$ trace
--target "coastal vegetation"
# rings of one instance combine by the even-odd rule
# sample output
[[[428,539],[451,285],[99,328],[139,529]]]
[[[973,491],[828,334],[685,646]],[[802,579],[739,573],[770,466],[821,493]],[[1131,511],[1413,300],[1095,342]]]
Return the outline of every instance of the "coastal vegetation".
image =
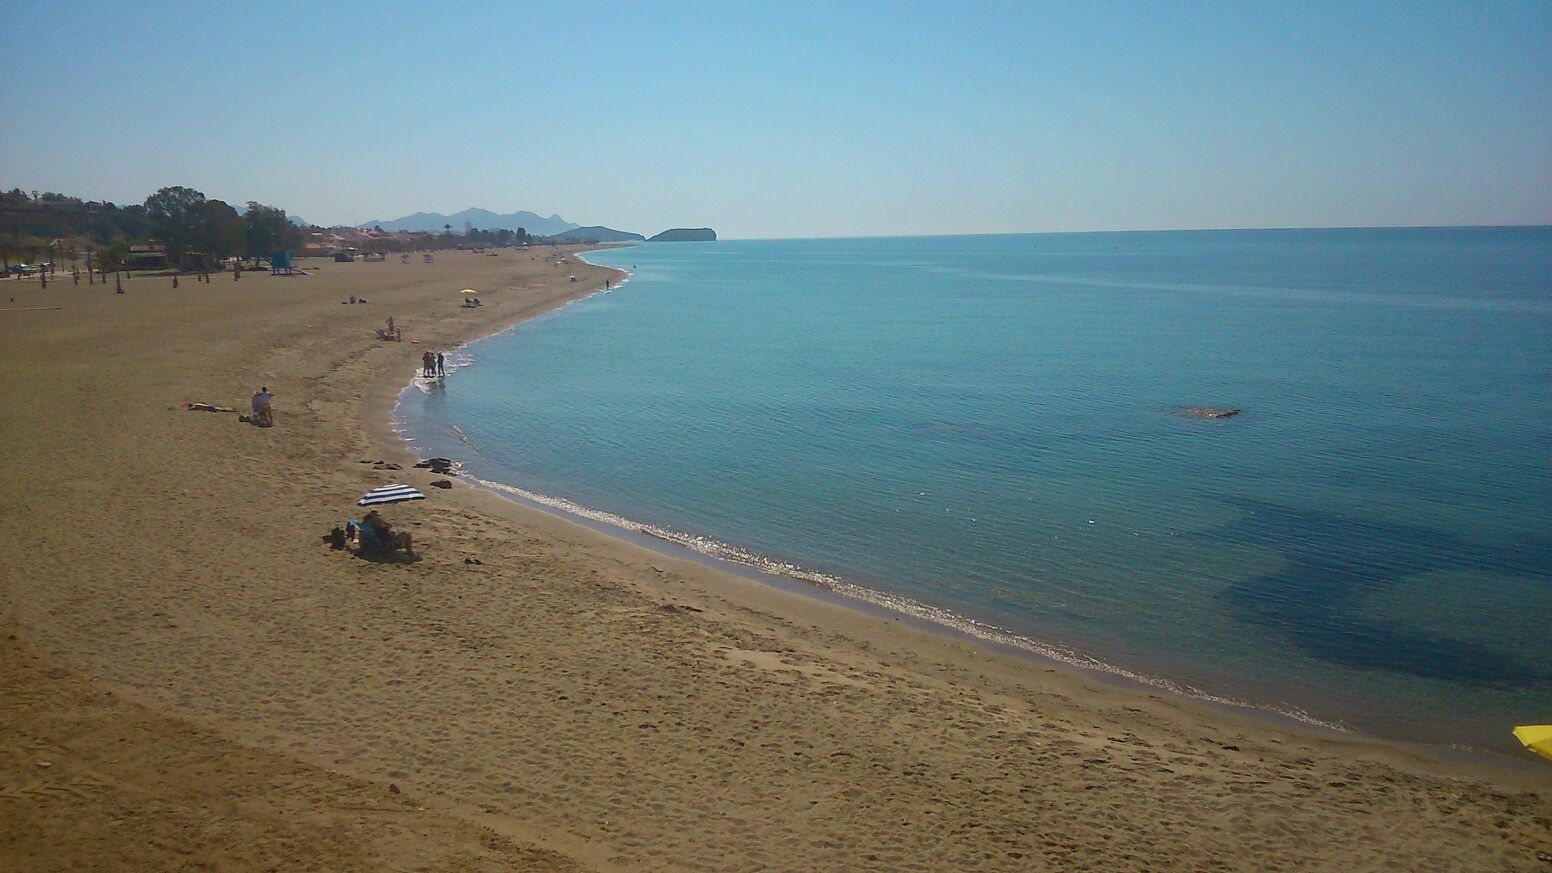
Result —
[[[436,216],[424,212],[391,222],[379,222],[357,227],[324,228],[300,222],[280,207],[250,201],[240,208],[186,186],[161,187],[139,204],[119,205],[107,200],[89,200],[54,192],[25,192],[17,187],[0,193],[0,264],[6,273],[85,269],[90,282],[97,273],[152,269],[211,271],[236,258],[256,263],[282,251],[305,255],[375,255],[462,248],[643,241],[643,235],[599,226],[579,227],[554,216],[545,219],[528,212],[503,215],[472,209],[462,213],[505,224],[516,218],[532,218],[540,228],[567,228],[547,234],[532,234],[525,226],[479,228],[467,223],[460,234],[448,220],[431,230],[415,228]],[[717,239],[711,228],[677,228],[656,235],[652,241]]]
[[[230,257],[264,258],[276,251],[293,249],[303,242],[304,231],[289,220],[284,209],[250,201],[243,211],[191,188],[175,185],[158,190],[141,203],[121,207],[109,201],[86,200],[53,192],[29,194],[18,189],[0,193],[0,262],[9,273],[14,263],[44,263],[56,273],[64,260],[73,271],[84,260],[89,277],[93,270],[116,271],[133,267],[132,254],[154,254],[158,266],[210,265]]]

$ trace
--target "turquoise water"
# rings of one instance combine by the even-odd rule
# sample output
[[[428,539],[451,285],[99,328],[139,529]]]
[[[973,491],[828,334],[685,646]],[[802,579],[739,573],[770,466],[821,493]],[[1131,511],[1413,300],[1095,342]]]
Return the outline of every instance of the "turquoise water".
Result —
[[[1030,649],[1173,688],[1396,738],[1509,751],[1508,726],[1552,717],[1552,228],[1173,232],[652,244],[592,253],[587,259],[631,271],[629,283],[458,351],[444,389],[405,392],[398,423],[420,452],[458,459],[466,474],[744,561]],[[1240,407],[1239,416],[1208,421],[1182,412],[1191,406]]]

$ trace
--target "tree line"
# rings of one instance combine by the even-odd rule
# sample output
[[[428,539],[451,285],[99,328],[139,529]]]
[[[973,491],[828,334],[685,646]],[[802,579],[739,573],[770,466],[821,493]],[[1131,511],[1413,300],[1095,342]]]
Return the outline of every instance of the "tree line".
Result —
[[[110,202],[86,201],[52,192],[30,195],[18,189],[0,193],[0,259],[8,273],[15,257],[35,262],[46,258],[57,266],[61,257],[71,261],[84,256],[90,270],[93,264],[115,270],[121,268],[132,244],[158,242],[164,247],[169,265],[181,267],[191,264],[206,266],[232,256],[267,258],[277,251],[293,249],[302,242],[302,232],[280,208],[249,201],[242,213],[224,201],[209,199],[202,193],[186,186],[163,187],[140,204],[120,207]]]

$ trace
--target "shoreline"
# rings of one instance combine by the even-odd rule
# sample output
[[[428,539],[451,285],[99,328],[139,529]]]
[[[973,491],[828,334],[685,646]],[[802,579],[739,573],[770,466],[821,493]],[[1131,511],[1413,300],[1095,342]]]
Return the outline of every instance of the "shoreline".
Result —
[[[455,472],[455,478],[520,506],[530,508],[672,559],[681,559],[875,619],[901,622],[947,642],[975,646],[1033,668],[1052,667],[1133,694],[1162,694],[1190,705],[1293,731],[1304,731],[1331,738],[1390,745],[1415,755],[1539,779],[1545,767],[1539,761],[1493,749],[1459,743],[1441,743],[1387,736],[1323,720],[1305,712],[1186,686],[1161,674],[1109,662],[1075,649],[1069,650],[956,612],[877,589],[868,588],[775,559],[730,557],[724,552],[732,548],[716,540],[712,551],[695,547],[693,535],[662,532],[652,526],[503,483]]]
[[[1134,693],[1163,693],[1206,709],[1234,714],[1295,730],[1312,730],[1328,736],[1391,744],[1417,754],[1517,774],[1540,775],[1542,763],[1518,753],[1512,738],[1496,746],[1475,744],[1459,739],[1448,741],[1423,739],[1353,726],[1341,713],[1316,715],[1295,702],[1275,703],[1270,695],[1257,696],[1244,685],[1214,688],[1186,684],[1146,658],[1134,663],[1111,661],[1082,646],[1057,643],[997,624],[994,616],[979,617],[882,588],[867,586],[777,557],[750,552],[714,537],[666,528],[527,489],[522,485],[485,479],[465,471],[458,476],[467,484],[669,557],[686,558],[723,571],[872,617],[909,621],[913,626],[953,642],[982,647],[1036,667],[1051,666]],[[418,384],[413,380],[400,391],[392,413],[396,438],[413,452],[417,437],[400,426],[399,405]],[[628,271],[588,261],[586,248],[575,256],[578,261],[625,276],[612,286],[617,291],[631,280]],[[515,324],[465,342],[460,349],[493,339],[515,328]],[[562,304],[562,308],[606,291],[599,289]],[[1263,683],[1255,687],[1274,691],[1280,686]],[[425,450],[431,454],[448,453],[445,447]]]
[[[652,551],[474,488],[431,489],[390,414],[412,355],[489,335],[567,301],[606,274],[592,265],[558,273],[515,253],[485,258],[448,252],[434,264],[324,264],[311,279],[260,276],[170,290],[165,279],[133,277],[120,297],[103,287],[9,288],[17,307],[59,303],[65,310],[7,313],[0,334],[26,365],[4,377],[0,433],[12,450],[0,487],[18,568],[0,587],[1,667],[28,693],[0,698],[0,793],[56,785],[0,822],[0,857],[9,869],[53,869],[113,847],[121,867],[171,868],[193,855],[258,868],[292,860],[301,845],[325,868],[410,869],[433,857],[460,869],[891,870],[1212,867],[1231,869],[1528,868],[1546,844],[1552,775],[1496,773],[1365,738],[1315,736],[1145,692],[1122,690]],[[415,531],[418,563],[369,562],[320,543],[366,489],[395,479],[421,488],[429,499],[384,510],[396,527]],[[276,390],[276,427],[252,428],[231,415],[176,410],[178,400],[237,404],[262,383]],[[288,774],[275,785],[212,776],[211,759],[245,765],[256,754]],[[391,313],[415,343],[377,343],[369,332]],[[480,287],[486,311],[456,309],[458,288]],[[338,304],[357,291],[374,301],[365,307]]]

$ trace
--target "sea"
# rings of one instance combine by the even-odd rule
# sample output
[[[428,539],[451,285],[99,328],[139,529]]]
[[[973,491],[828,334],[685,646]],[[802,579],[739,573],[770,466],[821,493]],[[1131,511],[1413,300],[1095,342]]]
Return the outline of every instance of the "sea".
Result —
[[[627,282],[452,352],[448,377],[407,387],[395,412],[397,428],[421,456],[453,458],[462,476],[522,500],[814,591],[1105,677],[1331,728],[1463,751],[1524,756],[1509,732],[1515,724],[1552,722],[1552,227],[1129,232],[654,243],[590,252],[587,260],[628,271]]]

